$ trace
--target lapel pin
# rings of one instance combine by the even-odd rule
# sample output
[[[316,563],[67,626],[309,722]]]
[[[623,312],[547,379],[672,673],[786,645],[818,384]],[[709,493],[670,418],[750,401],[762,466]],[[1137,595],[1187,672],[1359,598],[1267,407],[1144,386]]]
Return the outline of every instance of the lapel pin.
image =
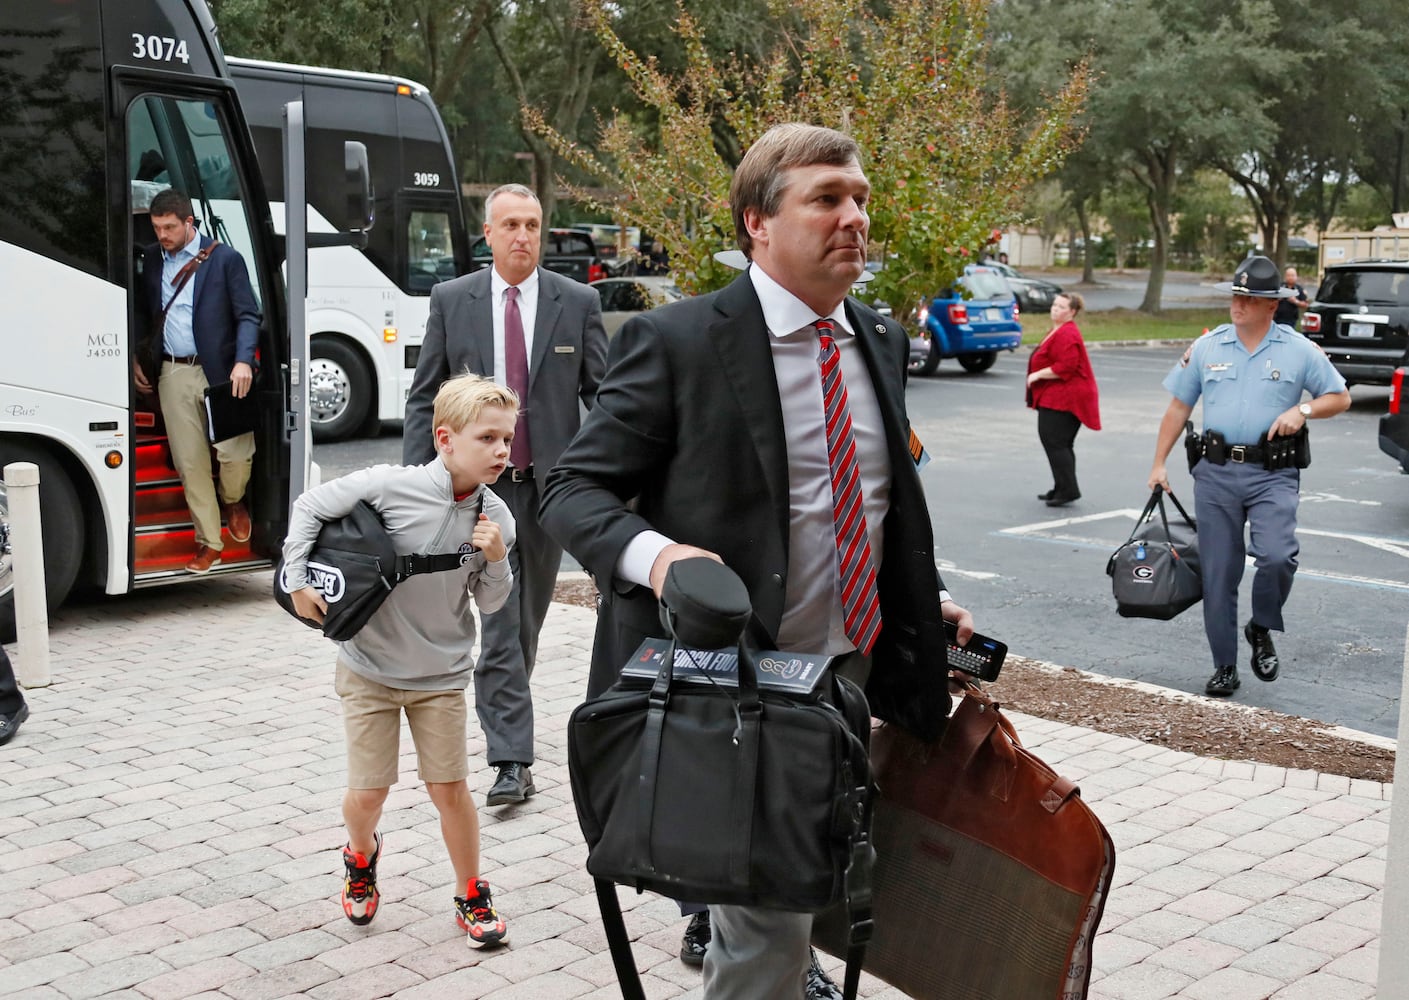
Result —
[[[879,323],[875,325],[875,331],[879,334],[884,334],[887,332],[884,324]]]

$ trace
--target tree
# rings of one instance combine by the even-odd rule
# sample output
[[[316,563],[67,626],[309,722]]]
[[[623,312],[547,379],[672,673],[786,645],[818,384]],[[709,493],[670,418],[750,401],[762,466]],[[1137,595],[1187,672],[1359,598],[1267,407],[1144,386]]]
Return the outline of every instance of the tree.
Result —
[[[1271,128],[1261,135],[1251,135],[1246,149],[1222,151],[1212,161],[1244,190],[1253,209],[1265,252],[1282,266],[1287,262],[1288,240],[1297,207],[1312,197],[1318,218],[1328,221],[1344,191],[1352,160],[1360,151],[1360,111],[1378,102],[1380,83],[1373,65],[1385,59],[1385,45],[1362,24],[1360,3],[1331,7],[1312,0],[1273,0],[1276,27],[1269,41],[1278,55],[1279,71],[1260,83],[1272,98],[1266,109]]]
[[[1355,160],[1355,172],[1360,179],[1378,188],[1389,203],[1391,212],[1403,212],[1409,205],[1409,63],[1403,55],[1409,50],[1409,20],[1405,19],[1403,5],[1395,0],[1356,0],[1367,35],[1373,39],[1372,47],[1358,54],[1355,70],[1375,85],[1375,95],[1355,117],[1361,129],[1360,155]],[[1364,59],[1374,60],[1371,66],[1361,65]]]
[[[697,20],[681,7],[674,27],[686,56],[685,70],[673,76],[623,43],[612,9],[597,0],[590,5],[598,34],[652,118],[618,112],[605,124],[595,153],[573,143],[537,114],[532,124],[567,160],[624,191],[614,211],[666,241],[680,282],[695,292],[720,287],[734,274],[712,258],[734,240],[727,194],[736,152],[777,122],[797,119],[840,128],[857,138],[873,188],[870,208],[872,245],[885,265],[867,291],[890,304],[901,319],[956,276],[997,229],[1021,217],[1021,195],[1028,185],[1058,166],[1072,139],[1071,121],[1085,94],[1086,76],[1078,71],[1027,126],[986,90],[985,0],[892,0],[884,17],[862,0],[816,0],[793,12],[801,27],[760,62],[741,55],[716,61]]]
[[[1246,244],[1245,237],[1250,216],[1250,207],[1246,198],[1232,189],[1228,176],[1221,171],[1202,169],[1185,179],[1176,202],[1178,240],[1202,258],[1205,270],[1214,273],[1228,273],[1244,254]]]
[[[228,54],[300,64],[313,64],[387,74],[394,71],[397,46],[406,29],[400,17],[404,6],[389,0],[329,0],[313,6],[298,0],[210,0],[211,14],[219,26],[222,45]]]
[[[1174,200],[1182,173],[1217,156],[1232,157],[1264,141],[1274,129],[1266,111],[1273,98],[1264,84],[1281,72],[1272,38],[1276,20],[1270,0],[1150,0],[1138,3],[1117,3],[1106,0],[1004,0],[1004,25],[1023,52],[1007,57],[1008,65],[1028,59],[1049,68],[1029,71],[1038,80],[1052,77],[1051,61],[1069,62],[1088,54],[1096,77],[1085,112],[1089,130],[1083,148],[1103,151],[1106,163],[1135,181],[1143,195],[1153,242],[1148,283],[1140,310],[1153,313],[1160,311]]]
[[[575,138],[593,92],[593,84],[604,55],[582,10],[593,0],[515,0],[512,16],[488,26],[488,37],[522,110],[533,106],[557,135]],[[551,144],[530,123],[520,110],[519,131],[533,158],[533,182],[543,207],[545,225],[552,217],[556,203],[556,154]]]

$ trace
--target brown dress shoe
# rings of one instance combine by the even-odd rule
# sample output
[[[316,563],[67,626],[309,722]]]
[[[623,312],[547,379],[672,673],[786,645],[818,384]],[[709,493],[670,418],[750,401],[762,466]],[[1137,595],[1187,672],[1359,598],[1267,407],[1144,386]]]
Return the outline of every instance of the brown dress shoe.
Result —
[[[228,530],[234,541],[243,543],[250,539],[252,529],[250,516],[242,502],[237,502],[228,505],[225,509]]]
[[[195,556],[185,567],[187,571],[196,574],[205,574],[221,559],[221,552],[203,545],[198,548]]]

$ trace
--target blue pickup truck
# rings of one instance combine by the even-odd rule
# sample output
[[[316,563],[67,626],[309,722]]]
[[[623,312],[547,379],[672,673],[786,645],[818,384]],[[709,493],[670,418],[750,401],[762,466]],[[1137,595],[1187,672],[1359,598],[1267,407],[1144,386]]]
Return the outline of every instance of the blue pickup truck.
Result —
[[[920,332],[911,338],[909,371],[917,375],[931,375],[944,358],[956,358],[965,371],[976,373],[985,371],[995,363],[999,351],[1016,349],[1021,344],[1022,332],[1015,295],[1004,276],[995,269],[981,265],[969,265],[953,287],[928,302],[919,312]]]

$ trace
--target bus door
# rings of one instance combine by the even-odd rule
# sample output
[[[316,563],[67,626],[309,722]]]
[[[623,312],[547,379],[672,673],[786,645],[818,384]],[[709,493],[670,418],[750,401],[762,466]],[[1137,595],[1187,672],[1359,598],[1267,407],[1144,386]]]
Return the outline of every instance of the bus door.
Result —
[[[145,274],[146,268],[162,266],[149,211],[152,197],[169,186],[189,195],[200,232],[238,251],[245,264],[262,314],[254,388],[261,414],[252,474],[245,500],[254,525],[250,541],[237,543],[224,529],[222,558],[212,572],[235,572],[270,563],[283,537],[290,497],[284,371],[289,354],[282,319],[282,289],[276,285],[267,209],[231,88],[194,88],[185,81],[157,89],[150,80],[118,76],[116,90],[122,110],[128,180],[129,236],[133,274],[130,299],[132,344],[158,352],[149,339],[161,336],[148,288],[169,294],[159,277]],[[157,395],[134,391],[134,441],[131,560],[134,587],[187,578],[185,567],[196,550],[194,528],[166,442]]]

